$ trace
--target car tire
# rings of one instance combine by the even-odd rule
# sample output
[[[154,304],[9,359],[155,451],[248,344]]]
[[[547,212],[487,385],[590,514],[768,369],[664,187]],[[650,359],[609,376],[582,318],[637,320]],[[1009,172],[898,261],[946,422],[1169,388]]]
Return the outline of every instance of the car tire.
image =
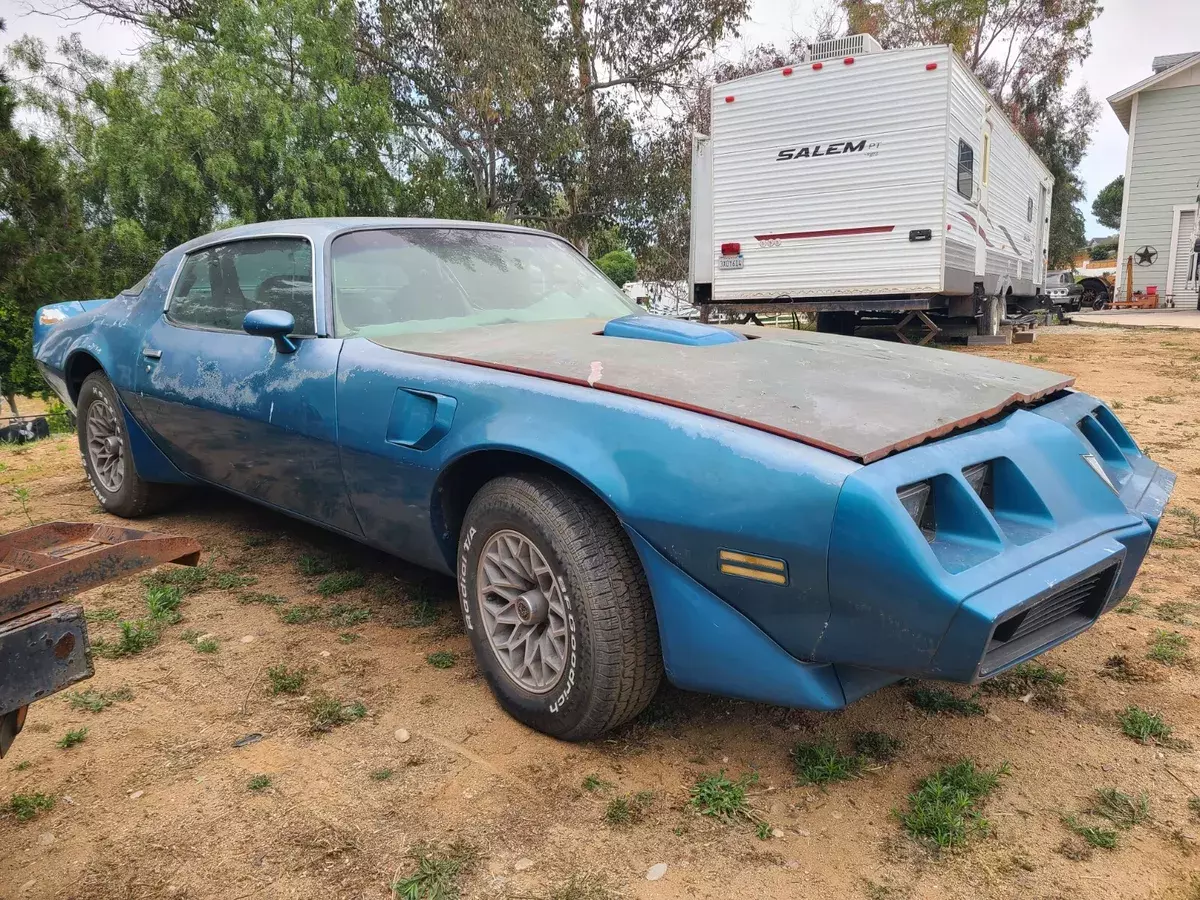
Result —
[[[563,480],[532,474],[496,478],[480,489],[469,505],[460,534],[457,577],[466,628],[479,666],[501,706],[516,719],[548,735],[571,741],[591,739],[635,716],[647,706],[660,685],[663,670],[656,616],[648,584],[633,547],[613,513],[591,494]]]
[[[90,485],[102,508],[107,512],[126,518],[136,518],[160,510],[175,494],[174,486],[144,481],[136,472],[122,406],[111,383],[102,372],[92,372],[83,382],[77,400],[77,435],[84,468]]]
[[[1000,329],[1005,310],[1005,302],[1002,298],[994,296],[988,296],[981,299],[979,303],[979,315],[977,321],[977,333],[982,336],[995,336],[1000,334]]]

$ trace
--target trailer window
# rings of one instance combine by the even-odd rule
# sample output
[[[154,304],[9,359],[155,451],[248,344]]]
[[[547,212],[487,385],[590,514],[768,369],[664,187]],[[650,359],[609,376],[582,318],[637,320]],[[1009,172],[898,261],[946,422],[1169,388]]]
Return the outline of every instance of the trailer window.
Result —
[[[964,141],[960,139],[958,153],[957,190],[962,196],[971,199],[973,192],[973,149]]]
[[[1032,198],[1030,197],[1027,204],[1027,221],[1031,223],[1033,218],[1034,203]]]

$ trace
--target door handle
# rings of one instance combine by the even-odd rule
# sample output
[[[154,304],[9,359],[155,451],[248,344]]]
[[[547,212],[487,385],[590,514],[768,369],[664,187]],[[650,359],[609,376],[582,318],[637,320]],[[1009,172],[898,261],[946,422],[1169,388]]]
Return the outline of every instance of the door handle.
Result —
[[[143,348],[142,354],[145,358],[159,360],[162,355],[162,351],[160,350],[149,348]]]

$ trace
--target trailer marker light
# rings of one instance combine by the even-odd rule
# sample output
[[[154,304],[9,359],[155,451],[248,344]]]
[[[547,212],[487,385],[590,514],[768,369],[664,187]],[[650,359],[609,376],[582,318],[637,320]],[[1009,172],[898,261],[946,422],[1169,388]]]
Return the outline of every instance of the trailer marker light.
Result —
[[[735,99],[734,95],[729,95],[725,97],[725,102],[728,103],[733,103]]]
[[[815,62],[811,65],[813,70],[820,70],[824,67],[822,62]]]
[[[849,65],[853,64],[855,62],[855,58],[851,56],[844,58],[844,64]]]
[[[789,76],[793,74],[793,71],[792,67],[786,67],[782,69],[782,76]]]
[[[722,256],[737,256],[741,251],[740,242],[727,242],[721,244],[721,252]]]
[[[925,68],[928,71],[936,70],[938,67],[938,62],[931,62],[926,64]]]

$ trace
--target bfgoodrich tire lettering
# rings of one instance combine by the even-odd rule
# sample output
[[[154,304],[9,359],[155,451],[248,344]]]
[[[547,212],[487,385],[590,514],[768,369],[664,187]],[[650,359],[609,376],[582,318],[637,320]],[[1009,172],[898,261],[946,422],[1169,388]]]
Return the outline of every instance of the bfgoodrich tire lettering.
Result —
[[[93,372],[83,381],[77,401],[77,434],[84,468],[93,491],[103,509],[120,517],[133,518],[154,512],[170,499],[174,492],[172,486],[147,482],[140,478],[136,472],[122,408],[114,388],[102,372]],[[95,444],[101,432],[111,448],[103,455],[89,450],[89,439]],[[115,468],[104,463],[116,453],[121,464]]]
[[[479,665],[501,705],[515,718],[542,732],[568,740],[590,739],[635,716],[649,703],[661,682],[662,668],[656,619],[649,589],[634,550],[613,514],[591,495],[567,482],[539,475],[497,477],[482,488],[470,504],[462,526],[458,556],[459,592],[468,632]],[[563,666],[554,679],[503,662],[489,633],[481,596],[481,556],[500,538],[518,544],[512,534],[526,539],[553,573],[555,596],[549,604],[560,610],[551,621],[561,624],[566,637]]]

